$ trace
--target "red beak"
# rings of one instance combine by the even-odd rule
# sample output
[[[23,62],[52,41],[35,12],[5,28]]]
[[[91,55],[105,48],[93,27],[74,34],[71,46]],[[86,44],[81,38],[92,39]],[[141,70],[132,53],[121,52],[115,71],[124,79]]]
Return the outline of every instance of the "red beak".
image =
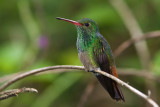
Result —
[[[78,22],[71,20],[63,18],[57,17],[56,19],[60,20],[64,20],[65,21],[73,24],[77,26],[82,26],[82,24]]]

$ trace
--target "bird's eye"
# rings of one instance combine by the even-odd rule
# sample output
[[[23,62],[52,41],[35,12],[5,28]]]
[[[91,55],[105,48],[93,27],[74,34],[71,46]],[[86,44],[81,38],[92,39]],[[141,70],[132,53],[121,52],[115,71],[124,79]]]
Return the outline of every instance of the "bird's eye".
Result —
[[[90,24],[88,23],[83,24],[88,27]]]

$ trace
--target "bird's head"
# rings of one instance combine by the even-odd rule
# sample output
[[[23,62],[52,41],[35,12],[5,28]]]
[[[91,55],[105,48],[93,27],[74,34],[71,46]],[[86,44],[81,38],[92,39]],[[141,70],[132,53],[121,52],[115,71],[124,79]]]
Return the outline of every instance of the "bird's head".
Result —
[[[80,19],[82,20],[75,21],[63,18],[57,17],[57,19],[61,20],[74,24],[76,26],[79,33],[84,33],[84,34],[88,33],[86,34],[95,33],[99,31],[97,26],[96,22],[90,19],[86,18]]]

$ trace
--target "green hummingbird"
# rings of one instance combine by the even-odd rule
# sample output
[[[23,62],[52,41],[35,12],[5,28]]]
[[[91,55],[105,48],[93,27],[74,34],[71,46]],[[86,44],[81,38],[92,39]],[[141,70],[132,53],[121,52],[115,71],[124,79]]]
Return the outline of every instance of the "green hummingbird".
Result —
[[[110,46],[106,40],[100,33],[97,25],[96,22],[90,19],[86,18],[84,18],[78,21],[75,21],[63,18],[57,17],[57,19],[72,23],[73,24],[76,26],[78,35],[77,37],[77,41],[76,46],[77,44],[78,55],[85,68],[86,71],[93,72],[103,87],[107,90],[110,96],[117,101],[121,100],[125,101],[124,97],[120,88],[119,89],[119,85],[113,80],[107,77],[102,75],[95,72],[94,71],[97,69],[99,69],[113,75],[118,78],[116,67],[114,60],[114,58]]]

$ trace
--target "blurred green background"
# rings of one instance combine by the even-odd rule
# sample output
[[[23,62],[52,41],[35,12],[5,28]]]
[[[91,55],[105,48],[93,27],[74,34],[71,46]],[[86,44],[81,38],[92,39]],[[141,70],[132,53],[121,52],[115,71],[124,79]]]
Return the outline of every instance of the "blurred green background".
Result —
[[[114,8],[108,0],[33,0],[0,0],[0,77],[14,73],[30,70],[42,67],[57,65],[82,65],[79,60],[76,48],[76,30],[74,26],[68,23],[56,20],[56,17],[62,17],[77,20],[84,18],[90,18],[96,21],[99,27],[101,34],[107,39],[111,46],[113,51],[124,41],[130,39],[130,35],[121,18]],[[82,95],[86,87],[91,81],[95,80],[95,77],[90,73],[81,71],[83,72],[71,72],[56,74],[52,73],[35,76],[31,76],[15,83],[7,89],[26,87],[32,87],[39,90],[39,94],[27,93],[21,94],[17,97],[10,98],[0,102],[0,107],[76,107],[79,103]],[[160,26],[160,0],[126,0],[126,2],[136,18],[143,32],[147,32],[159,30]],[[101,86],[98,83],[89,97],[84,107],[136,107],[134,106],[140,107],[148,105],[145,101],[125,88],[123,86],[122,88],[126,101],[125,103],[112,100]],[[118,68],[128,68],[143,69],[140,63],[135,47],[132,45],[119,56],[116,59],[116,64]],[[146,40],[151,55],[150,72],[153,72],[156,76],[160,76],[160,38]],[[120,76],[121,79],[127,82],[136,88],[145,93],[149,90],[147,87],[146,78],[131,76]],[[160,102],[160,86],[158,82],[149,79],[152,90],[154,90],[152,98],[158,102]]]

